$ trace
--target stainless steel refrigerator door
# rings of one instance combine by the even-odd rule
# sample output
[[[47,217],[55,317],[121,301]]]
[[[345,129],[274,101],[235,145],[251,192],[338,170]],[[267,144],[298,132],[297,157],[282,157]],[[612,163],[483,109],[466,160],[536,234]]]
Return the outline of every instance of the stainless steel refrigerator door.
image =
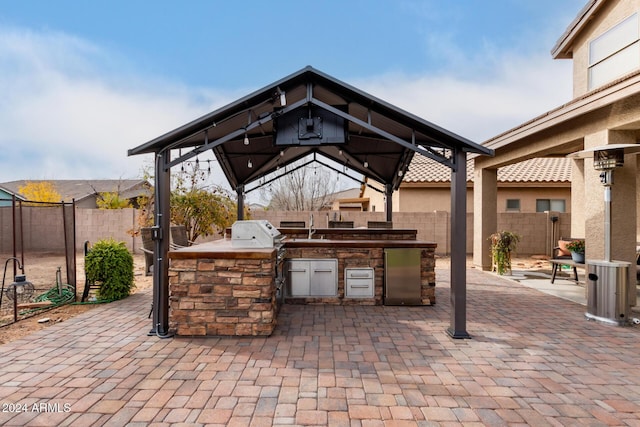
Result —
[[[399,249],[385,249],[385,292],[384,305],[421,305],[421,287],[420,272],[421,250],[412,248],[403,248]]]

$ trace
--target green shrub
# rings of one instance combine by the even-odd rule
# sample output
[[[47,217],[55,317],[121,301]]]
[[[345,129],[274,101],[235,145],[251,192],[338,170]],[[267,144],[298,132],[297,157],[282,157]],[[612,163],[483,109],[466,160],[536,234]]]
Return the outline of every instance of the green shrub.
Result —
[[[100,284],[98,295],[99,299],[104,300],[116,300],[124,298],[128,296],[134,287],[133,280],[133,258],[123,242],[117,242],[112,239],[105,239],[95,243],[88,253],[85,259],[85,270],[88,281]]]

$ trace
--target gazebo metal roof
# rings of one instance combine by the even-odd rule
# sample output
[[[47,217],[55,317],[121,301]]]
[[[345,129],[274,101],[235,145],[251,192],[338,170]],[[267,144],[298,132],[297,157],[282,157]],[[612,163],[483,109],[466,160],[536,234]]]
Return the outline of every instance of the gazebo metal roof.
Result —
[[[158,152],[179,149],[183,152],[168,164],[173,166],[209,150],[213,151],[232,188],[245,186],[274,172],[283,166],[311,155],[318,162],[327,165],[341,165],[368,178],[397,189],[415,153],[419,153],[455,169],[452,153],[454,149],[490,155],[492,151],[338,80],[311,67],[306,67],[282,79],[129,151],[129,155]]]
[[[447,332],[455,338],[467,338],[466,325],[466,175],[467,153],[493,155],[493,150],[472,142],[310,67],[305,68],[221,108],[130,150],[129,155],[155,153],[156,222],[154,228],[154,299],[152,329],[150,333],[168,337],[168,262],[170,215],[170,171],[173,167],[211,149],[231,185],[238,193],[238,219],[243,219],[245,186],[264,178],[270,179],[279,168],[305,158],[322,164],[340,173],[348,169],[383,184],[385,189],[387,221],[392,221],[392,194],[399,186],[416,152],[451,168],[451,243],[451,298],[452,310],[451,325]]]

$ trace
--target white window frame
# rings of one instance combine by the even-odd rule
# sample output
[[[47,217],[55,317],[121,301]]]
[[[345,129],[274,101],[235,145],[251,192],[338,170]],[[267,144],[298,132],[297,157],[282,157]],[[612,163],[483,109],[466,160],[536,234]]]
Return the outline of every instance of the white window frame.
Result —
[[[640,23],[638,13],[634,13],[593,40],[589,44],[588,73],[588,89],[591,90],[614,80],[640,67]]]

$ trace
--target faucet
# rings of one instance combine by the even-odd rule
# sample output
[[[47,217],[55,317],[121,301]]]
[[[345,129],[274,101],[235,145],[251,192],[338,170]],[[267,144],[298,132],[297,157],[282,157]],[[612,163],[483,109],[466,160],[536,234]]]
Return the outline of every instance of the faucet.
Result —
[[[313,230],[314,222],[313,214],[310,214],[309,230],[308,235],[308,239],[311,239],[312,236],[315,232],[315,230]]]

